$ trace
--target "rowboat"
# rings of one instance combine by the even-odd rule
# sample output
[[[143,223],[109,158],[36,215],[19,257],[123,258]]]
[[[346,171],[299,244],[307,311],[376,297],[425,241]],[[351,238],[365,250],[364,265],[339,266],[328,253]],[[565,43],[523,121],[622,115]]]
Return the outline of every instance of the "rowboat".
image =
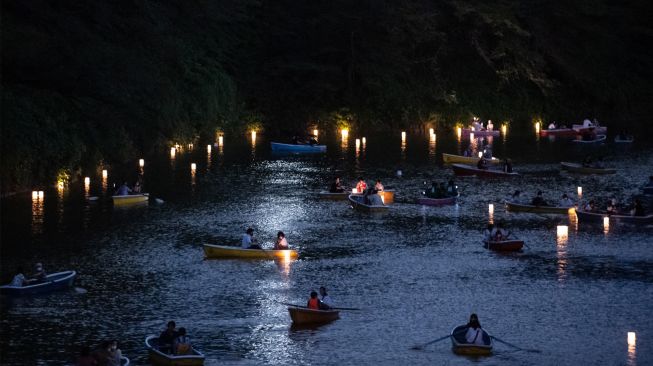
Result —
[[[568,128],[562,128],[560,129],[544,129],[540,130],[540,135],[543,136],[575,136],[579,133],[576,130]]]
[[[585,174],[612,174],[616,173],[616,169],[606,168],[601,168],[585,167],[581,164],[574,163],[568,162],[560,162],[562,168],[568,171],[576,173]]]
[[[572,128],[573,129],[579,133],[581,133],[592,130],[592,129],[598,134],[606,134],[607,132],[607,127],[603,126],[589,126],[587,127],[581,124],[574,124],[573,123]]]
[[[145,340],[145,345],[148,350],[149,362],[154,365],[169,366],[200,366],[204,364],[205,356],[193,347],[191,347],[191,354],[185,355],[173,355],[162,352],[159,350],[158,337],[154,336],[147,336]]]
[[[442,153],[443,161],[446,164],[460,163],[467,164],[476,164],[480,158],[476,157],[469,157],[451,154]],[[489,163],[494,164],[499,164],[503,162],[501,160],[494,157],[490,159],[486,159]]]
[[[353,208],[358,211],[370,213],[382,212],[386,212],[388,210],[388,206],[382,205],[369,205],[364,203],[364,196],[351,194],[348,197],[348,199]]]
[[[422,197],[418,198],[417,203],[423,205],[430,206],[434,206],[451,205],[456,203],[458,196],[459,198],[459,193],[458,195],[450,197],[442,198],[436,198]]]
[[[632,136],[628,136],[625,138],[620,138],[620,136],[615,136],[614,141],[616,143],[633,143],[634,141],[634,137]]]
[[[595,139],[591,140],[584,140],[580,139],[572,140],[574,143],[589,144],[601,143],[605,142],[606,138],[606,135],[597,135],[597,137]]]
[[[519,176],[517,172],[508,173],[498,170],[483,169],[479,169],[473,166],[461,164],[452,164],[453,172],[458,176],[468,176],[489,177],[512,177]]]
[[[649,224],[653,224],[653,213],[645,216],[619,215],[609,215],[605,213],[590,212],[577,210],[576,213],[579,222],[598,223],[602,223],[605,217],[609,217],[609,223],[622,223],[644,225]]]
[[[463,128],[462,131],[462,135],[469,135],[473,133],[475,137],[496,136],[500,136],[500,130],[473,130],[469,128]]]
[[[203,246],[205,257],[210,259],[227,258],[261,259],[296,259],[298,256],[298,252],[293,249],[282,250],[254,249],[249,249],[233,246],[224,246],[208,244],[204,244]]]
[[[142,193],[140,194],[134,194],[117,196],[117,195],[112,196],[114,206],[125,206],[137,204],[147,202],[149,199],[149,193]]]
[[[524,244],[524,240],[510,239],[512,240],[492,241],[484,241],[483,244],[484,248],[495,251],[510,252],[515,251],[519,251],[523,248]]]
[[[120,361],[121,362],[121,366],[128,366],[130,365],[130,361],[129,358],[125,357],[126,356],[121,356]]]
[[[287,144],[283,143],[271,142],[271,148],[273,152],[278,152],[301,153],[324,153],[327,149],[326,145],[321,145],[299,144]]]
[[[567,215],[571,209],[572,213],[575,209],[574,207],[547,206],[538,206],[523,204],[513,202],[505,201],[506,210],[514,212],[528,212],[532,213],[553,214],[563,214]]]
[[[480,356],[489,355],[492,353],[493,343],[492,339],[488,332],[482,329],[482,339],[484,344],[480,345],[467,343],[465,336],[468,328],[466,325],[461,325],[453,329],[450,336],[452,343],[452,349],[454,353],[461,355],[465,355]]]
[[[318,197],[321,199],[328,200],[346,200],[348,196],[350,193],[346,191],[342,192],[336,192],[322,191],[318,193]]]
[[[26,286],[14,286],[8,285],[0,286],[0,293],[9,296],[18,296],[31,295],[69,288],[72,284],[76,276],[76,271],[65,271],[61,272],[55,273],[46,276],[46,280],[42,282],[28,285]]]
[[[330,322],[339,319],[339,310],[316,310],[298,306],[289,306],[288,311],[291,319],[294,325],[313,324],[322,324]]]

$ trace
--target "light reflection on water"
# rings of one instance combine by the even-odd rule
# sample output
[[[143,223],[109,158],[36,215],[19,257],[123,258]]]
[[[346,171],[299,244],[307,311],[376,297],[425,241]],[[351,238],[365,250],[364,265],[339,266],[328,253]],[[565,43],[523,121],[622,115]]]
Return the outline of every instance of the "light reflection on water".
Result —
[[[77,345],[118,337],[124,352],[137,364],[145,364],[144,336],[159,332],[170,318],[189,329],[195,344],[207,354],[207,364],[467,364],[470,360],[453,355],[446,340],[417,353],[409,347],[440,337],[477,311],[485,327],[498,337],[523,347],[543,350],[537,354],[515,353],[497,344],[497,356],[477,361],[486,364],[615,364],[635,362],[635,349],[624,352],[622,331],[637,323],[639,339],[653,338],[650,307],[653,260],[649,241],[653,228],[628,229],[612,225],[606,237],[600,225],[580,225],[574,217],[509,213],[501,209],[500,201],[517,188],[530,197],[541,189],[552,200],[582,184],[587,198],[615,196],[622,202],[635,191],[632,182],[644,182],[652,165],[650,149],[638,154],[606,150],[623,170],[610,177],[578,177],[557,172],[559,162],[575,151],[561,142],[540,141],[541,156],[533,154],[532,137],[526,145],[513,132],[505,143],[495,138],[495,150],[514,155],[516,168],[525,175],[517,181],[497,181],[469,178],[456,180],[462,195],[456,206],[425,207],[412,204],[424,189],[423,181],[446,181],[451,175],[450,169],[435,165],[441,153],[465,148],[469,142],[456,142],[455,134],[432,145],[427,136],[411,138],[411,149],[400,150],[396,138],[372,137],[359,154],[344,140],[330,144],[327,156],[285,156],[268,159],[265,136],[258,136],[258,147],[245,139],[229,140],[210,165],[204,149],[176,154],[175,163],[187,168],[194,161],[208,164],[193,180],[189,169],[173,169],[166,150],[158,160],[148,156],[147,187],[154,197],[162,197],[166,204],[119,210],[111,209],[110,197],[89,205],[81,187],[68,189],[65,198],[58,197],[56,206],[24,206],[17,200],[14,218],[3,217],[2,278],[6,280],[15,266],[42,260],[50,271],[74,267],[80,273],[78,285],[89,293],[62,292],[45,297],[22,299],[2,309],[2,339],[11,334],[14,343],[3,342],[0,349],[5,365],[32,364],[38,359],[60,363],[73,361]],[[351,210],[346,202],[319,201],[311,194],[325,188],[335,174],[341,175],[346,186],[351,187],[360,173],[370,182],[378,177],[397,192],[396,202],[385,216],[370,216]],[[246,227],[253,226],[260,241],[271,247],[277,231],[285,231],[290,244],[300,250],[299,261],[203,260],[202,243],[237,244]],[[363,308],[358,312],[343,312],[340,320],[316,329],[291,329],[286,307],[278,302],[304,303],[310,291],[326,284],[339,306]],[[502,222],[528,245],[524,252],[513,255],[494,255],[480,246],[490,202],[494,204],[493,221]],[[641,341],[637,354],[640,365],[651,363],[651,347]],[[563,242],[553,240],[557,224],[569,224],[569,237]],[[404,174],[400,179],[393,173],[400,167]],[[89,195],[99,195],[91,185]]]

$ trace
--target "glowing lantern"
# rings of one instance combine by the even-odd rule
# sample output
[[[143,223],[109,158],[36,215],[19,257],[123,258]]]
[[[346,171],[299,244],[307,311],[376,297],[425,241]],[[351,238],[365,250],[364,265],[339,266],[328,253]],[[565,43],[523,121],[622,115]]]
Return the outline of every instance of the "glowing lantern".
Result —
[[[342,129],[341,132],[342,139],[344,140],[348,138],[348,129]]]
[[[44,192],[42,191],[38,191],[38,197],[39,199],[43,199],[44,197]]]
[[[436,138],[436,134],[434,133],[430,135],[430,142],[435,142]]]
[[[356,139],[355,142],[356,149],[359,149],[360,147],[361,141],[360,139]]]
[[[255,140],[256,138],[256,131],[254,130],[252,131],[251,132],[251,136],[252,140]]]
[[[636,344],[636,333],[634,332],[628,332],[627,335],[627,341],[629,346],[635,346]]]
[[[567,237],[568,235],[568,226],[564,225],[558,225],[557,228],[557,236],[560,237]]]
[[[58,181],[57,183],[57,187],[59,190],[63,190],[64,188],[64,182],[62,181]]]
[[[474,140],[475,136],[474,138],[474,133],[470,133],[469,136],[470,140]]]
[[[210,153],[211,153],[211,147],[212,149],[211,145],[207,145],[207,152]]]
[[[318,131],[319,133],[318,129],[314,129],[313,132],[313,134],[317,139],[318,135]]]
[[[170,150],[170,156],[171,158],[175,158],[176,153],[176,149],[175,147],[171,147]]]
[[[535,128],[536,132],[537,133],[539,134],[541,127],[540,122],[536,122],[535,124]]]
[[[34,200],[38,199],[38,191],[33,191],[32,194],[32,199]]]
[[[86,185],[90,185],[90,177],[85,177],[84,180],[84,184]]]
[[[366,137],[362,137],[362,144],[365,145],[366,143]]]
[[[358,193],[357,189],[356,188],[352,188],[352,194],[354,194]]]
[[[188,148],[192,150],[194,146],[192,143],[189,143]]]
[[[144,159],[139,159],[139,165],[140,167],[144,167]]]
[[[483,157],[483,152],[479,151],[478,153],[478,157],[481,158]]]
[[[462,133],[462,129],[461,127],[457,127],[457,136],[460,140]]]
[[[491,215],[493,215],[494,211],[494,206],[493,204],[489,204],[488,208],[490,216]]]
[[[429,136],[433,135],[434,133],[434,129],[433,128],[429,128]]]
[[[582,187],[580,186],[578,187],[577,188],[577,193],[579,197],[581,197],[583,192]]]
[[[223,146],[223,136],[219,136],[218,139],[218,146]]]
[[[406,133],[407,132],[403,131],[402,130],[401,135],[402,142],[405,142],[406,140]]]
[[[196,163],[191,163],[191,171],[195,172],[196,168]]]
[[[103,171],[102,169],[102,178],[106,179],[108,176],[108,172],[105,168]]]
[[[507,126],[508,128],[507,124],[503,124],[501,128],[501,131],[503,135],[506,135],[507,133]]]

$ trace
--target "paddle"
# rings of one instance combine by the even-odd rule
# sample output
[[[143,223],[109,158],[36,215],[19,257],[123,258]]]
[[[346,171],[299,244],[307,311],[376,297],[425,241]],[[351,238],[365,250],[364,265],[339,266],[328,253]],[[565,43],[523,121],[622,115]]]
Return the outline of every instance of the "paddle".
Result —
[[[357,308],[337,307],[330,307],[330,308],[326,310],[351,310],[358,311],[363,309]],[[278,303],[283,305],[296,307],[303,308],[307,308],[309,307],[305,306],[294,304],[276,301]]]
[[[522,351],[537,353],[541,353],[541,351],[540,350],[532,349],[525,349],[512,344],[502,340],[494,336],[492,336],[490,337],[497,341],[504,344],[516,349]]]
[[[450,337],[450,335],[446,335],[435,340],[419,345],[414,346],[410,349],[415,350],[420,350],[429,345],[441,341]]]
[[[79,287],[74,287],[74,291],[79,294],[84,294],[88,292],[86,289]]]

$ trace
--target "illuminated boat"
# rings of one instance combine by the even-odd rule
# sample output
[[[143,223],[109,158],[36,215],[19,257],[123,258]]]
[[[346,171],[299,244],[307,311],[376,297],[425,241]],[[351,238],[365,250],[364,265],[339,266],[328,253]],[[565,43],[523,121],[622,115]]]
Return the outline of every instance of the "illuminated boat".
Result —
[[[309,309],[305,307],[297,306],[289,306],[288,311],[291,319],[294,325],[317,324],[322,324],[330,322],[339,319],[339,310],[319,310]]]
[[[592,140],[587,140],[579,139],[571,140],[575,143],[584,144],[593,144],[604,143],[606,140],[606,135],[597,135],[597,137],[596,138]]]
[[[540,135],[543,136],[575,136],[579,134],[576,130],[568,128],[561,128],[559,129],[544,129],[540,130]]]
[[[515,177],[520,175],[516,172],[508,173],[498,170],[486,169],[479,169],[473,166],[461,164],[452,164],[452,168],[455,175],[460,176],[473,176],[493,178],[495,177],[499,178],[504,177]]]
[[[322,191],[318,193],[318,197],[321,199],[328,200],[346,200],[348,196],[350,193],[346,191],[342,192],[336,192]]]
[[[500,136],[500,130],[482,130],[476,131],[469,128],[463,128],[462,131],[462,135],[466,136],[472,133],[473,133],[475,137],[496,136]]]
[[[524,244],[524,240],[510,239],[512,240],[492,241],[484,241],[483,244],[484,248],[495,251],[505,251],[510,252],[515,251],[519,251],[523,248]]]
[[[422,197],[418,198],[417,203],[422,205],[431,206],[436,206],[451,205],[456,203],[458,196],[459,198],[459,193],[457,196],[448,197],[444,198],[436,198]]]
[[[327,149],[326,145],[321,145],[299,144],[287,144],[283,143],[271,142],[271,148],[273,152],[301,153],[324,153]]]
[[[548,206],[538,206],[523,204],[513,202],[505,201],[506,210],[513,212],[527,212],[531,213],[554,214],[569,214],[570,210],[573,212],[576,208],[572,207]]]
[[[566,162],[560,162],[562,168],[568,171],[576,173],[585,174],[612,174],[616,173],[616,169],[606,168],[601,168],[585,167],[581,164]]]
[[[358,211],[370,213],[381,212],[385,212],[388,210],[388,206],[384,205],[370,205],[364,203],[364,196],[351,194],[348,197],[349,201],[354,209]]]
[[[173,355],[162,352],[159,350],[158,337],[154,336],[147,336],[145,340],[145,344],[148,351],[149,360],[152,365],[161,366],[200,366],[204,364],[205,356],[193,347],[191,347],[191,354],[185,355]]]
[[[480,158],[476,157],[469,157],[451,154],[442,153],[443,162],[446,164],[460,163],[467,164],[476,164]],[[501,160],[494,157],[490,159],[486,159],[489,163],[494,164],[499,164],[503,162]]]
[[[298,257],[298,252],[293,249],[282,250],[264,249],[249,249],[233,246],[224,246],[208,244],[204,244],[203,246],[205,257],[210,259],[229,258],[260,259],[294,259]]]
[[[114,206],[126,206],[143,203],[147,202],[149,199],[149,193],[141,193],[141,194],[120,195],[120,196],[116,195],[112,196]]]
[[[602,223],[604,218],[605,217],[609,217],[610,224],[615,223],[620,223],[635,224],[642,225],[653,224],[653,213],[645,216],[617,215],[613,214],[609,215],[603,211],[603,213],[582,211],[583,210],[577,210],[576,213],[578,220],[578,222],[583,223],[583,222],[590,223]]]
[[[68,288],[72,285],[76,275],[76,271],[65,271],[47,275],[45,281],[24,286],[14,286],[8,285],[0,286],[0,293],[7,296],[21,296],[39,294]]]
[[[488,332],[487,332],[481,328],[482,334],[482,339],[484,344],[480,345],[467,343],[465,336],[468,328],[466,325],[462,325],[453,329],[450,336],[452,343],[452,351],[457,354],[461,355],[482,356],[486,356],[492,354],[493,344],[492,339]]]
[[[579,134],[593,130],[594,131],[598,134],[602,135],[607,133],[607,127],[603,126],[589,126],[587,127],[581,124],[572,124],[572,129],[576,131]]]

